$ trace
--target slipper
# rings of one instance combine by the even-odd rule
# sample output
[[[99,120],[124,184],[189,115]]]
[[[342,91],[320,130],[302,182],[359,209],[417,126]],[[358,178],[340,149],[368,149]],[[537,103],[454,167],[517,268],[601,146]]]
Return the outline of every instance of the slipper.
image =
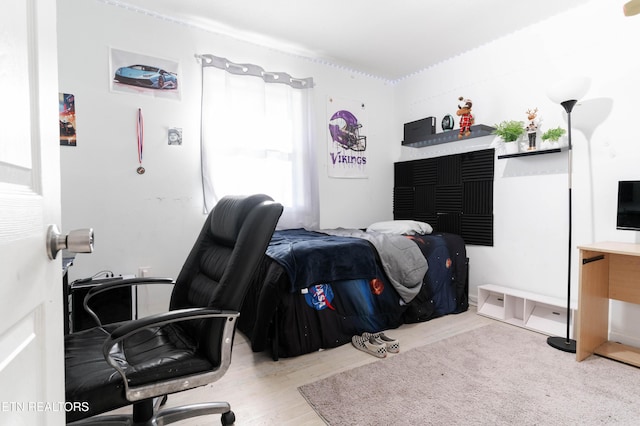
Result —
[[[386,351],[390,353],[399,353],[400,350],[399,341],[395,339],[391,338],[387,336],[382,332],[376,333],[368,333],[366,332],[361,336],[365,339],[369,339],[372,337],[380,343],[385,345]]]
[[[352,343],[355,348],[362,351],[370,354],[379,358],[383,358],[387,356],[386,346],[378,341],[372,337],[367,339],[361,336],[356,335],[352,337]]]

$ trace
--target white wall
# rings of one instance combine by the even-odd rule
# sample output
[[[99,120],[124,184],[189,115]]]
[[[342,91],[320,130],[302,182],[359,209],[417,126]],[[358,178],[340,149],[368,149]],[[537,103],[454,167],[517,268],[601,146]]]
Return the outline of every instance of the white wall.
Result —
[[[618,179],[640,179],[640,146],[634,115],[640,88],[637,77],[640,73],[640,61],[636,44],[640,37],[640,17],[623,17],[621,1],[593,0],[576,9],[510,35],[447,61],[401,81],[396,88],[396,141],[402,138],[402,123],[428,116],[436,116],[439,120],[447,113],[455,114],[459,96],[472,99],[477,124],[493,125],[505,119],[526,120],[526,109],[537,107],[543,120],[543,129],[566,125],[564,109],[547,98],[546,91],[551,85],[569,75],[585,75],[592,81],[589,93],[573,110],[573,246],[606,240],[638,242],[638,232],[615,230],[615,214]],[[494,186],[494,247],[468,246],[471,267],[470,294],[475,299],[479,284],[493,283],[566,299],[568,211],[567,153],[497,161]],[[404,160],[448,154],[489,147],[495,139],[490,136],[426,148],[399,148],[396,158]],[[612,332],[623,341],[638,344],[640,334],[635,326],[640,320],[640,309],[616,302],[612,314]],[[572,255],[572,299],[577,300],[578,269],[577,265],[578,251],[574,248]]]
[[[149,267],[152,276],[176,276],[204,220],[200,182],[199,135],[200,67],[193,55],[207,53],[226,57],[232,61],[256,63],[268,70],[287,72],[296,77],[313,77],[315,81],[316,135],[321,207],[320,227],[364,227],[373,222],[391,217],[391,198],[393,182],[391,113],[393,88],[381,80],[287,54],[245,43],[186,25],[161,19],[94,0],[58,0],[59,91],[76,95],[78,147],[61,147],[62,185],[62,227],[64,232],[81,227],[93,227],[95,231],[95,253],[78,255],[69,273],[71,280],[88,276],[105,269],[118,274],[137,274],[139,266]],[[366,109],[367,158],[370,173],[367,179],[328,179],[326,168],[326,104],[329,96],[362,102]],[[148,96],[110,92],[109,48],[180,61],[181,101]],[[137,175],[136,110],[143,109],[145,127],[144,164],[146,174]],[[168,146],[166,129],[180,126],[183,130],[183,146]],[[158,302],[144,309],[159,310],[165,303],[166,290],[163,296],[141,294],[146,299]]]

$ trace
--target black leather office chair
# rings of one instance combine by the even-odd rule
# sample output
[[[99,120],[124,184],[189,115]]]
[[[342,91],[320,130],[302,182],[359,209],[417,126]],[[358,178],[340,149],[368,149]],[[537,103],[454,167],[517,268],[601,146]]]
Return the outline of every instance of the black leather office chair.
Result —
[[[232,425],[236,418],[228,403],[207,403],[160,410],[160,402],[164,396],[211,383],[223,376],[230,364],[236,320],[251,279],[264,254],[283,207],[264,194],[244,197],[226,197],[220,200],[208,217],[174,285],[169,312],[136,320],[101,326],[65,336],[65,350],[67,421],[83,424],[125,420],[122,416],[94,416],[128,405],[133,405],[132,424],[167,424],[190,417],[208,414],[222,414],[222,425]],[[154,283],[173,282],[169,279],[146,279],[142,278],[109,283],[93,288],[86,296],[85,302],[94,295],[109,289],[149,282]]]

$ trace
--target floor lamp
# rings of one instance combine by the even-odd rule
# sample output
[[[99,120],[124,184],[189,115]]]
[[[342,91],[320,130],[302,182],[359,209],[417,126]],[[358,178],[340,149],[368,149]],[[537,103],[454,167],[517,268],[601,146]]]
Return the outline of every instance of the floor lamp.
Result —
[[[562,105],[567,113],[568,157],[568,256],[567,265],[568,269],[567,284],[567,306],[566,337],[552,336],[547,339],[547,343],[554,348],[567,352],[576,353],[576,341],[570,338],[571,296],[571,274],[572,236],[572,137],[571,114],[573,108],[580,98],[585,95],[589,87],[589,80],[585,78],[574,78],[560,82],[549,90],[548,95],[551,100]]]

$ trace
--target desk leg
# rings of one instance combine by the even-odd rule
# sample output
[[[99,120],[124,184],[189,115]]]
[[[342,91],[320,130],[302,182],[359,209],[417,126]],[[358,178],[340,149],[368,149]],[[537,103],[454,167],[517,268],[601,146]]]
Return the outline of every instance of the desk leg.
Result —
[[[609,304],[608,290],[609,282],[609,257],[608,253],[598,260],[591,261],[604,253],[588,251],[581,251],[580,258],[580,281],[578,307],[578,318],[577,325],[578,329],[576,359],[582,361],[594,352],[596,348],[608,340],[608,326]]]

